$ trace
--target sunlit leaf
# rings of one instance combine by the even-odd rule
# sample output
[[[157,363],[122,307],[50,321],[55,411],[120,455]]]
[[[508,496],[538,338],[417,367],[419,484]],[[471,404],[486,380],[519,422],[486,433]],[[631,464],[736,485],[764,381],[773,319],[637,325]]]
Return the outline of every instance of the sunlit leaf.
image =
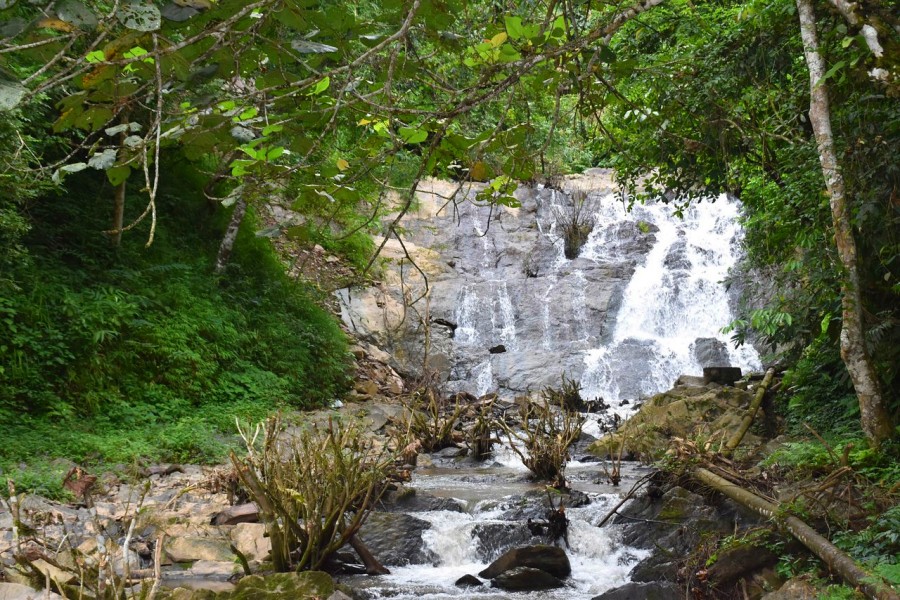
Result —
[[[91,156],[88,162],[88,166],[98,170],[103,170],[108,169],[114,165],[118,154],[117,149],[109,148]]]

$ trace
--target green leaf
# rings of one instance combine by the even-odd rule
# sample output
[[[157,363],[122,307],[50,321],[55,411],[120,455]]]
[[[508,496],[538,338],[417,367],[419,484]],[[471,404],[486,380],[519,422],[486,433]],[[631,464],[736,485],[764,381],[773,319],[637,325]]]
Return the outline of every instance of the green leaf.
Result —
[[[510,39],[517,40],[523,37],[525,32],[522,26],[522,20],[520,17],[512,16],[508,16],[504,18],[505,22],[506,31]]]
[[[407,144],[418,144],[426,140],[428,135],[426,131],[418,128],[408,127],[401,127],[399,130],[400,138]]]
[[[270,149],[266,154],[266,160],[271,161],[275,160],[284,154],[285,148],[281,146],[277,146]]]
[[[316,95],[320,94],[329,88],[330,84],[330,77],[325,76],[322,80],[318,81],[312,90],[307,95]]]
[[[77,27],[87,29],[92,29],[96,27],[98,23],[98,18],[94,13],[81,2],[77,0],[64,0],[57,6],[56,11],[58,18]]]
[[[293,41],[291,43],[292,48],[297,52],[303,54],[314,54],[329,53],[338,51],[338,48],[325,44],[314,42],[301,38]]]
[[[97,63],[106,61],[105,53],[101,50],[95,50],[87,54],[85,58],[86,62],[91,63]]]
[[[109,181],[113,186],[118,186],[127,180],[131,172],[131,168],[126,165],[112,167],[106,170],[106,174]]]
[[[152,4],[148,4],[137,0],[124,0],[120,5],[116,14],[117,17],[127,29],[144,32],[150,32],[159,30],[161,26],[161,14],[159,8]]]
[[[117,158],[117,150],[113,148],[108,148],[91,156],[88,162],[88,166],[98,170],[105,170],[111,168],[114,164]]]

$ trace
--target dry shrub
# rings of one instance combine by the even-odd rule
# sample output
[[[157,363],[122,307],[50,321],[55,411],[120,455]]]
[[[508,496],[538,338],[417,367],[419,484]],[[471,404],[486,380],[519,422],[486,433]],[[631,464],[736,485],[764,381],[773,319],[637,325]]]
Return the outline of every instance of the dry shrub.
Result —
[[[324,426],[314,425],[306,427],[290,438],[284,434],[278,419],[270,419],[263,430],[259,425],[254,434],[243,432],[249,454],[242,460],[232,454],[232,461],[242,482],[258,506],[271,539],[273,563],[277,571],[321,569],[333,554],[353,539],[381,494],[394,466],[394,459],[355,423],[332,419]],[[257,444],[261,432],[264,438]]]
[[[554,487],[561,489],[567,488],[564,472],[566,464],[570,458],[568,449],[581,435],[584,417],[578,413],[572,412],[552,403],[545,393],[539,401],[522,403],[519,410],[521,431],[517,431],[505,421],[498,421],[499,425],[505,432],[513,449],[536,479],[547,481]],[[524,443],[525,453],[520,450],[516,442]]]

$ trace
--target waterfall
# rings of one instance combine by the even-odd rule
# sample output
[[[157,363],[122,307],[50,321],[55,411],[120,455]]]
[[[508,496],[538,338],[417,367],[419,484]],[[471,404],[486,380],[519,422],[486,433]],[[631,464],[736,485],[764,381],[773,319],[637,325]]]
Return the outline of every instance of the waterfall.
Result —
[[[617,408],[623,400],[667,390],[681,373],[699,373],[703,369],[694,352],[698,338],[717,339],[726,347],[730,364],[745,368],[760,369],[759,357],[751,347],[731,348],[726,335],[720,330],[732,319],[728,296],[722,282],[738,258],[735,252],[740,234],[738,203],[723,195],[714,201],[688,207],[682,220],[673,215],[669,206],[659,202],[636,207],[634,211],[617,215],[619,222],[629,220],[657,228],[655,242],[642,265],[638,266],[625,290],[610,344],[588,350],[584,359],[585,368],[581,380],[584,396],[592,398],[601,397]],[[604,232],[598,232],[598,242],[587,244],[586,253],[592,259],[601,259],[604,252],[615,251],[615,244],[600,240]],[[598,213],[597,220],[609,216]]]

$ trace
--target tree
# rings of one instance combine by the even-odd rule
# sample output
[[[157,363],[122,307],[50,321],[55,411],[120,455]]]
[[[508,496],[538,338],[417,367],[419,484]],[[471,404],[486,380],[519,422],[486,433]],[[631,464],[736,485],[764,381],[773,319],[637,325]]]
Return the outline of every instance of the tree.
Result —
[[[836,129],[834,154],[842,158],[845,208],[837,222],[822,193],[822,164],[809,113],[809,72],[802,58],[803,47],[793,2],[776,2],[763,9],[753,2],[682,3],[675,0],[629,26],[610,48],[621,63],[632,67],[614,75],[608,91],[594,97],[597,133],[602,134],[597,150],[635,192],[643,190],[670,198],[677,209],[713,189],[738,195],[745,205],[745,241],[751,266],[763,275],[765,296],[735,324],[742,340],[754,334],[794,359],[803,356],[819,362],[809,376],[836,382],[828,395],[811,392],[810,409],[840,417],[842,384],[851,365],[831,365],[825,348],[838,347],[842,328],[854,329],[856,352],[869,352],[869,381],[886,381],[897,394],[897,277],[896,211],[891,209],[900,174],[888,148],[897,143],[897,85],[890,77],[874,79],[871,73],[892,72],[896,39],[882,34],[883,55],[875,55],[864,32],[849,30],[841,18],[824,19],[824,50],[830,66],[821,75],[836,90],[830,113]],[[847,286],[847,271],[832,231],[864,231],[856,240],[857,298]],[[873,444],[893,434],[886,409],[875,419],[859,416]],[[877,3],[868,7],[874,14],[857,23],[891,19]],[[869,390],[852,380],[861,404],[871,405]]]
[[[809,70],[810,88],[810,105],[809,116],[817,144],[823,174],[830,199],[835,242],[844,271],[841,284],[842,324],[840,338],[841,354],[852,379],[859,400],[862,429],[875,447],[893,435],[893,426],[873,363],[866,347],[862,299],[858,263],[858,252],[852,226],[852,215],[845,188],[841,167],[837,158],[831,124],[831,114],[825,65],[819,50],[815,17],[811,0],[796,0],[806,62]]]

